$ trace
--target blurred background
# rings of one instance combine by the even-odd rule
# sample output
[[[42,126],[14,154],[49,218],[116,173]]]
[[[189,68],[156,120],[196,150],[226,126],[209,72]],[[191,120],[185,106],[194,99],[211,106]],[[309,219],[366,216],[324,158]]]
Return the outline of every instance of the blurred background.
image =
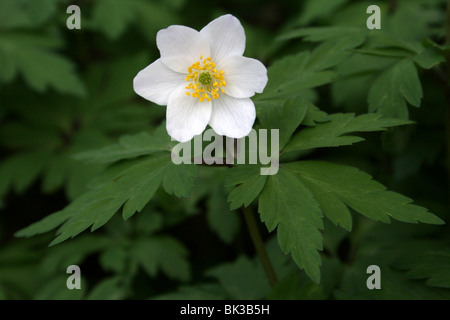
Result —
[[[187,25],[198,30],[221,14],[232,13],[242,22],[247,36],[246,56],[258,59],[268,67],[282,57],[318,47],[319,43],[299,38],[283,41],[277,37],[294,28],[325,26],[354,26],[366,29],[366,7],[375,3],[382,8],[382,29],[393,34],[390,54],[380,55],[347,54],[334,68],[338,75],[333,83],[305,92],[306,97],[327,113],[353,112],[359,114],[368,112],[368,92],[378,75],[405,53],[397,52],[399,41],[412,46],[430,39],[439,44],[445,43],[445,0],[372,1],[330,0],[248,0],[244,1],[156,0],[0,0],[0,299],[145,299],[149,298],[210,299],[343,299],[347,298],[426,299],[448,299],[450,295],[450,258],[448,225],[441,227],[395,223],[386,226],[353,214],[355,229],[350,233],[325,223],[322,277],[321,285],[313,284],[279,248],[272,234],[261,224],[261,230],[280,281],[276,288],[270,288],[255,253],[240,212],[230,212],[224,187],[225,168],[202,168],[190,198],[177,199],[160,190],[142,212],[126,222],[118,215],[95,233],[86,232],[55,247],[48,247],[55,233],[24,239],[13,236],[17,231],[61,209],[86,190],[89,180],[104,169],[104,165],[83,163],[72,158],[75,154],[115,143],[122,135],[153,131],[164,119],[166,109],[146,101],[133,92],[132,81],[136,73],[159,57],[155,39],[157,31],[173,24]],[[448,89],[439,77],[446,70],[442,67],[419,70],[424,96],[421,108],[409,107],[409,118],[417,124],[363,136],[367,141],[353,146],[315,151],[307,157],[355,166],[369,173],[389,188],[410,197],[449,223],[449,171],[447,154],[450,148],[450,134]],[[371,263],[388,265],[390,269],[383,274],[383,284],[390,289],[380,293],[363,290],[367,276],[364,267]],[[66,268],[73,263],[81,267],[82,290],[68,290]],[[66,28],[67,6],[77,4],[81,10],[81,30]]]

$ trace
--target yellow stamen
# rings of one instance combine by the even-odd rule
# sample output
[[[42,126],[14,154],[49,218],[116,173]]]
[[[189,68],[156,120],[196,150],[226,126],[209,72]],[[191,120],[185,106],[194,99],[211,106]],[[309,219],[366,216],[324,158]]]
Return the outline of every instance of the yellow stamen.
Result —
[[[220,91],[223,95],[225,90],[221,87],[226,87],[226,82],[224,79],[225,72],[222,70],[218,71],[215,64],[210,57],[204,58],[202,54],[199,60],[191,65],[188,69],[188,74],[185,78],[185,80],[190,83],[185,88],[191,91],[186,91],[186,95],[191,96],[194,98],[198,98],[200,102],[206,101],[210,101],[213,99],[218,99]]]

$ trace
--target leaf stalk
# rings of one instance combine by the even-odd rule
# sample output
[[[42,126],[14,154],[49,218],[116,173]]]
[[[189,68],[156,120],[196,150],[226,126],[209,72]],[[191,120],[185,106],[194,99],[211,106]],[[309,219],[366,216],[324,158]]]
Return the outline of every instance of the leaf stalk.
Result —
[[[266,251],[261,235],[259,231],[257,223],[253,213],[250,207],[243,207],[244,215],[246,222],[250,235],[258,256],[261,262],[269,282],[273,288],[278,282],[277,277],[271,262]]]

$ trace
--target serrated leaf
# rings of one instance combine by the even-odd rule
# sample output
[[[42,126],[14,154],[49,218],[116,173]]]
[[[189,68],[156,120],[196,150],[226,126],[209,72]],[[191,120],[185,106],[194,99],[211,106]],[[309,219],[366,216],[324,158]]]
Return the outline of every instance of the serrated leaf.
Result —
[[[48,232],[57,227],[66,221],[70,216],[70,212],[66,210],[64,211],[59,211],[51,214],[39,221],[34,223],[26,228],[22,229],[15,233],[15,237],[30,237]]]
[[[190,164],[181,164],[177,165],[171,162],[166,166],[164,173],[163,186],[165,191],[170,194],[174,195],[178,197],[189,197],[191,193],[192,188],[198,175],[198,169],[196,165]]]
[[[275,100],[298,96],[301,92],[301,90],[312,88],[326,84],[332,81],[335,76],[334,72],[326,70],[322,70],[307,66],[310,58],[310,52],[303,52],[294,56],[289,56],[275,62],[268,70],[268,76],[269,80],[263,94],[257,96],[257,101],[268,100]]]
[[[229,193],[228,202],[230,202],[230,209],[233,210],[237,209],[243,206],[247,207],[257,198],[263,188],[267,178],[267,175],[261,175],[259,166],[254,166],[249,165],[245,166],[238,166],[229,170],[225,185],[226,186],[238,186]]]
[[[357,117],[353,114],[334,114],[329,116],[329,122],[319,124],[312,128],[305,128],[293,137],[287,145],[284,151],[287,152],[302,150],[325,147],[333,147],[345,145],[349,145],[365,140],[361,137],[346,135],[353,132],[361,132],[382,131],[389,127],[403,125],[413,123],[407,120],[385,118],[379,114],[365,114]]]
[[[360,46],[365,40],[365,35],[363,32],[357,33],[338,38],[337,40],[331,40],[324,42],[317,47],[312,53],[308,62],[308,68],[312,68],[316,70],[322,70],[330,68],[338,65],[342,63],[345,59],[349,58],[352,54],[352,50]]]
[[[131,177],[128,184],[131,184],[133,180],[136,181],[132,188],[132,192],[129,193],[129,197],[125,204],[123,208],[123,217],[125,221],[132,216],[136,212],[140,212],[153,196],[160,185],[164,175],[164,170],[158,168],[156,163],[156,169],[152,166],[152,170],[147,171],[146,174],[145,181],[140,182],[136,177]],[[121,181],[121,183],[126,183],[126,181]],[[142,174],[143,172],[139,173]]]
[[[355,168],[346,166],[316,161],[303,161],[286,164],[285,168],[296,173],[299,179],[309,185],[313,184],[315,190],[322,202],[327,201],[323,196],[323,193],[328,193],[332,195],[330,199],[332,203],[327,204],[324,208],[333,207],[339,207],[339,213],[346,215],[340,219],[348,220],[348,213],[342,207],[341,201],[356,211],[373,220],[389,223],[391,218],[405,222],[415,223],[420,222],[432,224],[442,224],[443,221],[429,212],[425,208],[412,204],[413,200],[402,195],[391,191],[387,191],[383,185],[373,180],[371,176]],[[337,222],[337,216],[333,218]],[[339,223],[345,226],[344,222]]]
[[[21,37],[16,37],[12,34],[8,34],[0,37],[0,47],[1,57],[9,62],[10,69],[9,73],[6,77],[9,82],[19,71],[23,75],[28,85],[39,92],[44,92],[49,86],[62,93],[67,93],[82,96],[85,94],[85,89],[83,84],[75,73],[74,66],[70,61],[54,52],[45,46],[38,46]]]
[[[109,39],[114,40],[121,36],[129,26],[131,24],[137,24],[145,35],[150,39],[154,39],[157,30],[172,24],[176,23],[173,12],[163,5],[157,3],[140,0],[106,0],[97,2],[93,10],[93,18],[89,26],[98,30],[104,33]]]
[[[74,156],[74,159],[88,162],[89,163],[99,163],[103,164],[115,162],[121,160],[128,159],[163,151],[168,151],[168,146],[159,139],[147,133],[143,132],[135,135],[127,135],[120,138],[118,144],[114,144],[100,149],[96,149],[80,153]]]
[[[302,124],[306,126],[316,126],[317,123],[322,122],[326,122],[330,120],[329,116],[326,112],[322,111],[317,107],[311,103],[308,103],[308,106],[307,111],[303,120],[302,119]]]
[[[302,181],[305,185],[313,194],[315,198],[319,204],[322,211],[325,215],[333,224],[338,225],[347,230],[351,232],[352,226],[352,218],[351,214],[349,210],[343,201],[338,197],[332,193],[325,189],[320,188],[320,187],[306,179],[302,179]]]
[[[228,295],[234,299],[262,299],[270,290],[270,286],[261,265],[241,255],[235,262],[224,264],[213,268],[205,272],[207,276],[217,279]]]
[[[425,69],[430,69],[439,64],[445,61],[445,56],[444,52],[437,47],[433,46],[426,49],[414,57],[414,62],[418,64],[420,66]]]
[[[27,153],[20,153],[9,158],[0,164],[0,195],[5,194],[11,186],[18,193],[22,193],[35,181],[42,172],[46,162],[49,158],[49,154],[45,152],[31,152]]]
[[[131,251],[131,255],[139,262],[147,273],[152,277],[156,276],[157,272],[160,270],[166,274],[167,276],[180,281],[188,281],[190,278],[190,267],[187,258],[188,252],[184,246],[172,237],[156,237],[139,240],[133,244]]]
[[[300,268],[305,270],[309,277],[316,283],[320,283],[320,256],[317,250],[322,250],[322,236],[319,230],[323,228],[322,215],[319,205],[315,200],[312,194],[296,176],[282,167],[276,175],[268,177],[266,184],[259,199],[259,211],[261,216],[261,220],[265,223],[270,232],[277,228],[278,241],[282,250],[286,254],[291,253],[294,260]]]
[[[368,97],[369,108],[370,112],[377,112],[389,117],[407,119],[408,115],[407,102],[413,106],[420,107],[421,101],[423,97],[422,86],[414,63],[408,59],[403,59],[382,72],[375,81],[370,89]]]
[[[289,140],[291,136],[303,120],[308,110],[310,103],[300,98],[293,98],[271,108],[263,109],[261,108],[258,118],[262,128],[267,129],[279,129],[279,149],[281,150]]]
[[[128,218],[137,211],[140,211],[151,198],[163,179],[163,175],[164,169],[169,160],[168,156],[145,159],[132,163],[121,171],[114,171],[114,175],[105,174],[111,179],[102,184],[96,189],[90,190],[75,200],[60,213],[51,215],[36,223],[18,232],[16,236],[30,236],[48,231],[57,225],[63,223],[57,233],[57,237],[50,245],[54,245],[77,235],[92,225],[92,231],[102,226],[124,205],[123,218]]]
[[[419,250],[409,252],[405,254],[400,254],[399,258],[393,263],[394,267],[404,270],[407,270],[407,276],[412,279],[427,279],[426,283],[431,286],[446,288],[450,288],[450,254],[448,250],[438,247],[433,248],[428,248],[428,250]]]

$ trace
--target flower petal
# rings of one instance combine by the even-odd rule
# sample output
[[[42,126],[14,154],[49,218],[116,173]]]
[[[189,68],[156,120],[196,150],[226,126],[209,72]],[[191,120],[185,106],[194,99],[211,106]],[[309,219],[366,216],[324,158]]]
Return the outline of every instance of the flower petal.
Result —
[[[236,98],[247,98],[252,96],[256,93],[262,93],[266,85],[268,80],[266,67],[258,60],[241,56],[232,56],[221,62],[219,68],[225,71],[225,77],[226,83],[225,92],[229,95]]]
[[[212,103],[208,101],[199,102],[199,98],[195,98],[186,95],[186,90],[184,85],[175,89],[169,97],[166,114],[166,127],[169,134],[172,138],[180,142],[185,142],[191,140],[194,136],[202,133],[206,127],[211,117]]]
[[[256,116],[255,106],[251,99],[248,98],[244,99],[237,99],[224,94],[217,99],[213,100],[212,113],[209,124],[217,134],[233,138],[241,138],[248,135],[250,132],[254,123]]]
[[[162,61],[165,65],[174,71],[182,73],[188,73],[188,68],[199,59],[202,54],[205,58],[210,55],[210,46],[206,37],[196,30],[184,26],[174,25],[159,31],[156,38],[158,48],[160,52]]]
[[[154,62],[139,72],[134,78],[133,83],[134,91],[141,96],[146,99],[160,105],[167,105],[169,97],[173,90],[179,86],[185,83],[184,75],[173,71],[167,67],[159,59]]]
[[[216,19],[211,22],[200,31],[200,33],[206,36],[211,46],[211,59],[217,64],[225,58],[232,55],[243,55],[245,48],[245,40],[246,42],[245,32],[241,24],[238,19],[228,13]]]

